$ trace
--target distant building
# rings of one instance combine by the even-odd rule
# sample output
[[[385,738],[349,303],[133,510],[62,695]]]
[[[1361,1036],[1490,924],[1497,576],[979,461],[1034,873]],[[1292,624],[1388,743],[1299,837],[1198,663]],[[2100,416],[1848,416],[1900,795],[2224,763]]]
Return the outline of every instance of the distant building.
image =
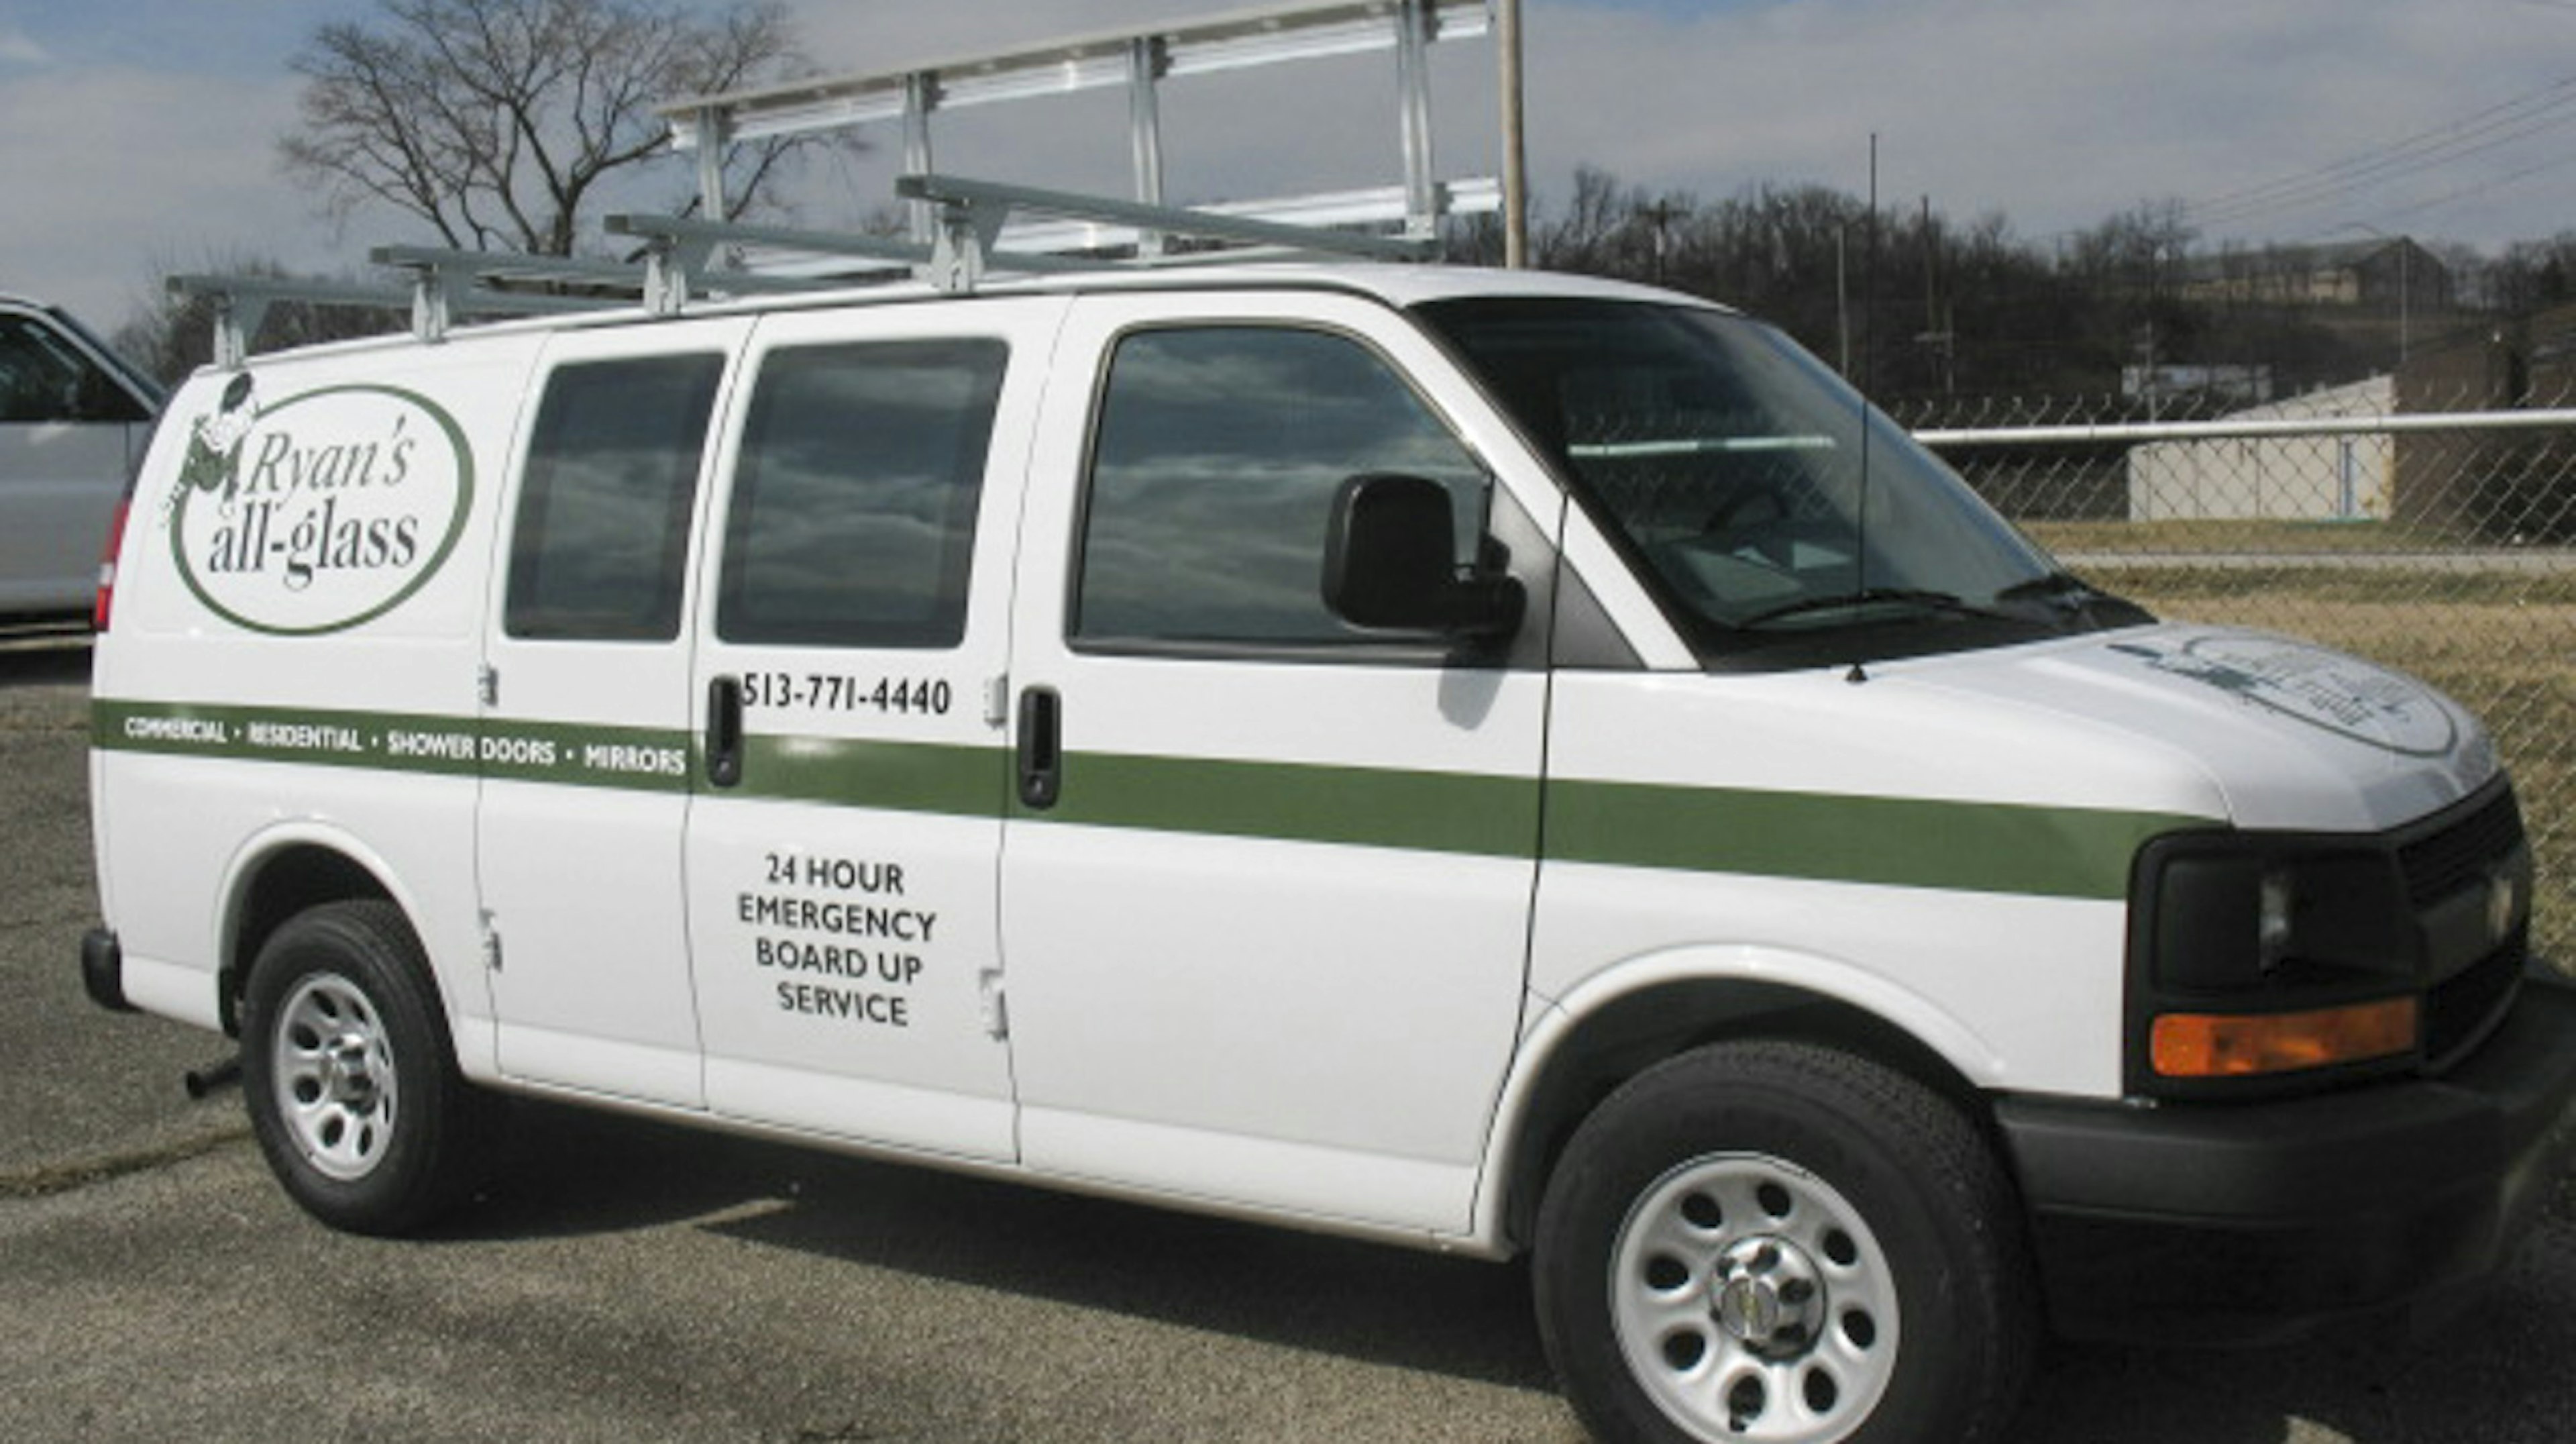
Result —
[[[2356,241],[2229,251],[2187,260],[2179,287],[2185,299],[2215,302],[2351,307],[2432,312],[2450,308],[2453,282],[2447,265],[2408,237],[2374,237]]]
[[[2302,435],[2155,442],[2132,448],[2128,456],[2129,518],[2134,521],[2229,519],[2364,520],[2388,518],[2394,501],[2394,447],[2385,432],[2354,435]],[[2310,420],[2388,416],[2395,408],[2395,379],[2385,375],[2220,418],[2227,421]]]
[[[2504,544],[2576,541],[2576,459],[2560,431],[2492,431],[2410,432],[2398,441],[2396,519],[2415,526]],[[2401,405],[2410,413],[2529,410],[2576,406],[2576,306],[2562,306],[2520,319],[2451,333],[2414,355],[2401,378]]]

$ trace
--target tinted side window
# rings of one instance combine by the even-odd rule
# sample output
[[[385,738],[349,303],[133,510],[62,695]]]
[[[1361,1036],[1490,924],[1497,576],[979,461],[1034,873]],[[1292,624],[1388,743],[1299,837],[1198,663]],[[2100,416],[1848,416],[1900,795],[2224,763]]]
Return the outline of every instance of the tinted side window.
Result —
[[[1007,348],[996,340],[858,344],[781,350],[765,361],[748,416],[726,537],[716,631],[728,642],[875,647],[952,647],[963,637],[975,520]]]
[[[83,422],[138,422],[148,419],[149,412],[95,363],[50,326],[23,315],[0,315],[0,423]]]
[[[505,629],[515,637],[610,640],[666,640],[678,636],[690,516],[712,402],[724,362],[720,355],[706,354],[583,363],[559,368],[550,378],[535,422],[512,543],[505,609]]]
[[[1376,354],[1345,336],[1288,328],[1217,327],[1142,332],[1123,339],[1113,359],[1094,443],[1075,634],[1077,640],[1306,644],[1356,641],[1365,637],[1330,614],[1320,598],[1322,559],[1332,498],[1344,478],[1363,472],[1403,472],[1447,484],[1460,525],[1459,560],[1468,561],[1482,518],[1484,477],[1472,458],[1414,392]]]

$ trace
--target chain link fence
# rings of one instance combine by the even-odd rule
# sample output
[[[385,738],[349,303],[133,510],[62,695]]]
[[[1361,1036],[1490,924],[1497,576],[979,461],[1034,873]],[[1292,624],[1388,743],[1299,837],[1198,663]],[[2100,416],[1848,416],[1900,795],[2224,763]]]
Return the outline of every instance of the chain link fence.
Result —
[[[2536,395],[2521,377],[2502,406],[2494,385],[2405,386],[2383,379],[2256,407],[2209,394],[2091,402],[2067,398],[1925,402],[1891,409],[1994,503],[2080,575],[2167,618],[2287,632],[2398,668],[2441,688],[2487,721],[2514,776],[2540,871],[2534,945],[2562,964],[2576,963],[2576,409],[2576,395]]]

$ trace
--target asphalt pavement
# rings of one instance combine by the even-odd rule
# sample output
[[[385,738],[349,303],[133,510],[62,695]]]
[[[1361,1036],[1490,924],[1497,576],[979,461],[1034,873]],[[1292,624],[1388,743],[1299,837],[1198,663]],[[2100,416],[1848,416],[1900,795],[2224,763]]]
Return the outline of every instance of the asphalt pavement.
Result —
[[[266,1176],[233,1092],[192,1103],[179,1078],[225,1051],[213,1035],[91,1007],[76,981],[77,939],[94,917],[85,804],[86,651],[74,643],[0,645],[0,1068],[0,1437],[15,1441],[533,1440],[958,1441],[1577,1441],[1539,1351],[1523,1270],[1296,1234],[551,1108],[520,1108],[507,1163],[486,1196],[431,1236],[390,1242],[333,1234],[298,1214]],[[2246,1353],[2053,1347],[2011,1444],[2539,1444],[2576,1435],[2576,1205],[2563,1185],[2543,1228],[2500,1287],[2438,1338],[2373,1337]]]

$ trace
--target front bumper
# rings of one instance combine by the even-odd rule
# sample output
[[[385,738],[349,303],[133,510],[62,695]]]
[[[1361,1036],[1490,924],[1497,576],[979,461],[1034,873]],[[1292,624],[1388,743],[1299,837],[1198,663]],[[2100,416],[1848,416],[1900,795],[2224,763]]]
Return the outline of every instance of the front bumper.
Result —
[[[2145,1107],[2035,1097],[2001,1101],[1996,1116],[2021,1184],[2052,1322],[2070,1336],[2158,1341],[2255,1342],[2295,1336],[2350,1316],[2435,1310],[2501,1269],[2536,1218],[2576,1145],[2576,988],[2535,975],[2488,1043],[2448,1074],[2278,1101]]]

